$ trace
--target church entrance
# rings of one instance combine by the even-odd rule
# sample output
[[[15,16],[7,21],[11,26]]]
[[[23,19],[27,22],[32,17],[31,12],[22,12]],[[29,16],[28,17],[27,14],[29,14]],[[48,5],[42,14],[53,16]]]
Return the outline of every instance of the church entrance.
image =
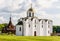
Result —
[[[34,36],[36,36],[36,31],[34,31]]]

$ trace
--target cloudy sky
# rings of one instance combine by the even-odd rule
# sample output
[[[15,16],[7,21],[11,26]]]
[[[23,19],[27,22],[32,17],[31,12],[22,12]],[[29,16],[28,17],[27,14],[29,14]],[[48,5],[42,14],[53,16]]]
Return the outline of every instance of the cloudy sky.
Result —
[[[38,18],[49,19],[53,20],[53,25],[60,25],[60,0],[0,0],[0,23],[8,23],[9,21],[10,13],[12,16],[12,21],[14,25],[16,24],[19,18],[27,16],[26,15],[26,11],[27,13],[28,7],[29,9],[31,5],[30,5],[32,2],[32,6],[35,12],[35,16],[40,17]]]

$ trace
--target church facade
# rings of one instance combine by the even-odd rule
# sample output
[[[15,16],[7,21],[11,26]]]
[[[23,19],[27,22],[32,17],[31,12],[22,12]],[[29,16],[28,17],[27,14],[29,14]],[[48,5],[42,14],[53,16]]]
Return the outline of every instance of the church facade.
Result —
[[[28,8],[27,15],[27,17],[21,18],[19,20],[16,26],[16,35],[21,36],[51,36],[52,32],[52,27],[53,23],[52,20],[46,19],[38,19],[38,17],[36,17],[35,18],[34,13],[32,6],[29,10]]]

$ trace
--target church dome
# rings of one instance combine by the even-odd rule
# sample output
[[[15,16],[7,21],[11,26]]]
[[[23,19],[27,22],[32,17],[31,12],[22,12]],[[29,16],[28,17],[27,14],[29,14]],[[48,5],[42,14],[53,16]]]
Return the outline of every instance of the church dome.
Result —
[[[33,9],[31,8],[29,9],[27,10],[29,11],[33,11]]]
[[[29,11],[33,11],[32,5],[31,3],[31,7],[27,10]]]

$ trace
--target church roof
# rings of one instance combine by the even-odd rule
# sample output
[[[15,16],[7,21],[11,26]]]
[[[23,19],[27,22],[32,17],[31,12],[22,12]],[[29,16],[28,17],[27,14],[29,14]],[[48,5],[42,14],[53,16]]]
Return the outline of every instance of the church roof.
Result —
[[[10,20],[8,26],[9,27],[10,25],[13,29],[14,25],[12,23],[11,18],[10,16]]]
[[[39,21],[43,20],[47,21],[51,21],[52,23],[52,20],[46,19],[39,19]]]
[[[31,8],[27,11],[33,11],[33,9]]]
[[[7,26],[7,30],[15,30],[15,26],[12,24],[11,18],[10,16],[10,20]]]
[[[2,30],[3,33],[7,32],[5,33],[12,32],[15,34],[16,27],[15,29],[15,27],[12,23],[11,18],[10,16],[10,20],[8,24],[7,23],[7,27],[6,25]]]
[[[29,11],[33,11],[32,5],[31,3],[31,7],[27,10]]]
[[[23,23],[24,22],[20,21],[16,24],[19,25],[23,25]]]

